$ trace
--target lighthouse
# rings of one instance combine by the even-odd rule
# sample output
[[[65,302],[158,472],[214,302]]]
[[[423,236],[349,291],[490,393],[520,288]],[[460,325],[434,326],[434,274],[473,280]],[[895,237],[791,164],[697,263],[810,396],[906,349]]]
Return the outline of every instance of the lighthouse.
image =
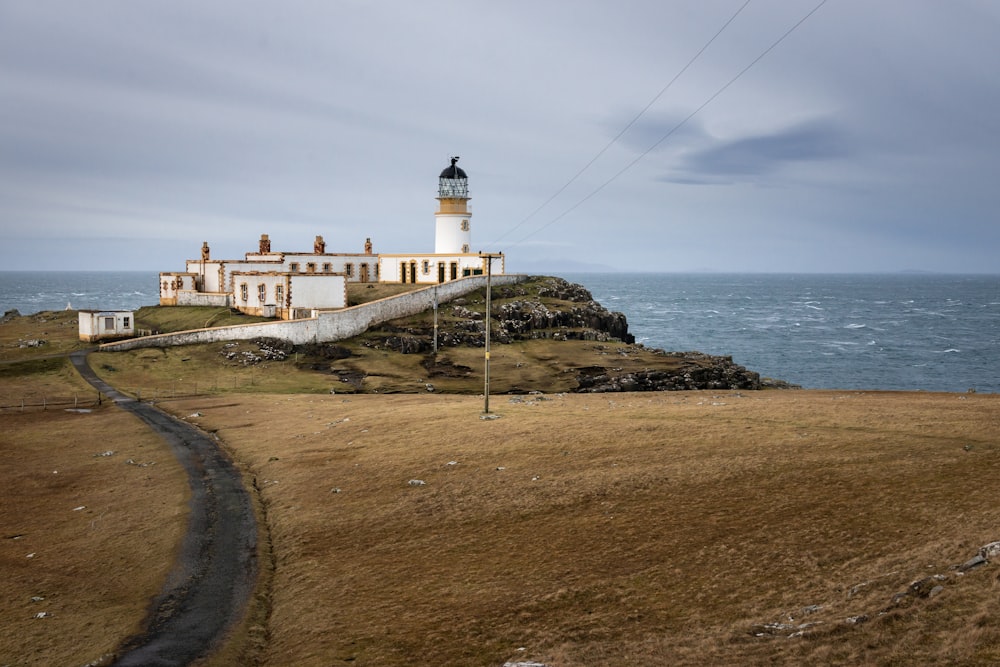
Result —
[[[471,252],[471,229],[470,222],[471,214],[468,209],[468,182],[466,173],[456,165],[459,157],[451,157],[451,164],[441,172],[439,179],[438,201],[439,205],[436,213],[435,254],[462,254]]]

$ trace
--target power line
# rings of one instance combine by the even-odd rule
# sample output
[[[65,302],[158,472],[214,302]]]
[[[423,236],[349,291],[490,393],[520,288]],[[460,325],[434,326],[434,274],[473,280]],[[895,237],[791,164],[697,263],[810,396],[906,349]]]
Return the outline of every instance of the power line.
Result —
[[[702,47],[652,99],[629,121],[622,130],[609,141],[602,149],[559,189],[534,210],[513,227],[509,229],[494,241],[491,245],[495,244],[526,223],[542,210],[572,184],[586,171],[640,119],[694,63],[753,0],[747,0],[736,11]]]
[[[545,229],[569,214],[596,195],[649,154],[706,107],[781,43],[792,33],[823,6],[828,0],[821,0],[813,9],[791,27],[725,84],[700,105],[642,153],[588,194],[551,220],[511,245],[518,246],[532,236]]]

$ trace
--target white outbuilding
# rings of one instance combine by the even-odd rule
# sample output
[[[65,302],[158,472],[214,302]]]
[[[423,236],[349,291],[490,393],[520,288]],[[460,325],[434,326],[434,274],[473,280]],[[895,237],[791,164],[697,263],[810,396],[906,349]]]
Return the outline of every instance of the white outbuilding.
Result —
[[[82,310],[78,312],[79,328],[79,339],[88,342],[94,342],[100,340],[128,338],[135,335],[134,311],[114,311]]]

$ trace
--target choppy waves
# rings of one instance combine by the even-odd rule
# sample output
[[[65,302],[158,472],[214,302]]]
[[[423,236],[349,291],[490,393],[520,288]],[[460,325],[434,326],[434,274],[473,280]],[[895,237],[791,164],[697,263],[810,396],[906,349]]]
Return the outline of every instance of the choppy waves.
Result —
[[[733,355],[734,360],[762,374],[813,388],[880,389],[1000,392],[1000,276],[863,275],[573,274],[566,278],[585,285],[598,301],[627,315],[631,332],[645,345],[670,350],[697,350],[708,353]]]
[[[133,309],[158,303],[158,274],[143,272],[89,272],[0,272],[0,314],[16,308],[23,315],[44,311],[69,309],[80,310],[100,309],[104,310]]]

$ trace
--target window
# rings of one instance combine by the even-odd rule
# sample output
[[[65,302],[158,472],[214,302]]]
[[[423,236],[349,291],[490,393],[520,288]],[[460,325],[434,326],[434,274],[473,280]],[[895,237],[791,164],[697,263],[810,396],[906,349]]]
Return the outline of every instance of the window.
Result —
[[[284,303],[284,287],[281,283],[275,286],[275,299],[276,303],[280,308]]]
[[[104,327],[106,331],[113,331],[115,328],[115,317],[104,317]]]
[[[344,267],[344,271],[346,275],[347,276],[349,277],[353,276],[353,264],[351,263],[345,263]]]
[[[248,287],[246,283],[241,283],[240,288],[240,294],[242,302],[248,302]]]
[[[329,273],[332,271],[332,267],[331,263],[324,263],[323,266],[323,272],[325,273]]]
[[[428,260],[423,260],[422,265],[422,270],[423,274],[429,274],[430,272],[430,264]]]
[[[463,244],[461,251],[462,253],[467,254],[471,251],[468,244]]]
[[[163,281],[162,284],[162,292],[166,293],[167,292],[169,291],[169,285],[167,281]]]
[[[462,219],[460,227],[463,232],[469,231],[469,220],[467,219]]]
[[[262,303],[266,301],[266,285],[262,283],[258,285],[258,300]]]
[[[123,329],[127,329],[131,328],[130,316],[126,316],[124,317],[123,318]]]
[[[289,266],[289,271],[294,273],[299,271],[299,264],[296,262],[292,262]]]
[[[307,273],[311,274],[316,272],[316,264],[311,262],[307,264]]]

